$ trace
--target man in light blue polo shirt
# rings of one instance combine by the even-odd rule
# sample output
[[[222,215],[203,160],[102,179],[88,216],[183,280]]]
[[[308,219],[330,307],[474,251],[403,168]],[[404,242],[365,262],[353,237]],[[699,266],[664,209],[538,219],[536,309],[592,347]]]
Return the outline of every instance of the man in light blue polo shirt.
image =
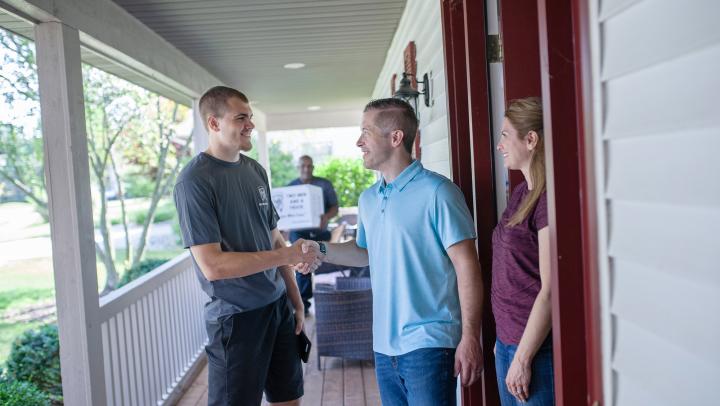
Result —
[[[471,216],[459,188],[446,178],[424,168],[420,162],[412,159],[411,150],[419,123],[411,106],[399,99],[381,99],[370,102],[364,109],[361,135],[357,142],[363,153],[364,167],[382,172],[382,179],[362,193],[359,202],[359,218],[357,239],[343,244],[319,244],[318,249],[325,252],[325,262],[355,266],[370,265],[373,294],[373,342],[379,388],[383,405],[455,405],[455,391],[458,374],[463,385],[471,385],[482,372],[482,355],[479,338],[483,287],[474,241],[476,236]]]

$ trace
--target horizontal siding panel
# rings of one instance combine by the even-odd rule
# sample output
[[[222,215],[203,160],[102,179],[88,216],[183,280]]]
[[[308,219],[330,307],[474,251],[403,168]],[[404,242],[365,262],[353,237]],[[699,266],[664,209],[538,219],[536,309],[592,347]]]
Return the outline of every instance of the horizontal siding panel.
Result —
[[[418,66],[419,72],[425,73],[430,57],[426,62],[423,58],[423,52],[430,51],[428,40],[432,35],[433,29],[441,33],[440,2],[421,0],[407,0],[405,11],[399,22],[397,30],[387,54],[385,63],[376,82],[373,93],[373,98],[387,97],[390,93],[390,81],[393,74],[398,74],[398,83],[403,69],[403,52],[409,41],[415,41],[417,46]],[[441,45],[438,49],[431,49],[442,54],[443,50]]]
[[[669,403],[669,400],[659,398],[657,393],[650,392],[634,383],[634,382],[623,375],[618,374],[614,374],[616,383],[617,398],[615,402],[607,402],[608,405],[623,406],[636,406],[641,405],[664,406],[679,406]]]
[[[434,120],[427,125],[421,129],[421,146],[424,147],[427,145],[434,143],[440,140],[448,138],[448,131],[447,118],[448,117],[444,116],[435,120]]]
[[[651,134],[660,132],[683,131],[689,128],[708,127],[717,126],[720,111],[717,100],[717,92],[708,89],[720,90],[720,46],[716,46],[620,78],[606,83],[605,138],[617,138]]]
[[[422,160],[423,164],[428,163],[443,161],[449,160],[448,147],[448,143],[447,139],[442,139],[433,143],[422,147]]]
[[[654,405],[658,404],[675,405],[699,405],[712,404],[717,396],[717,378],[720,374],[720,368],[710,363],[704,358],[699,358],[670,343],[662,338],[619,317],[615,317],[615,351],[612,365],[622,380],[644,392],[654,394],[655,403],[645,397],[642,402],[627,405]],[[675,327],[668,324],[667,329]]]
[[[440,11],[440,1],[408,0],[405,11],[399,22],[398,27],[373,91],[373,98],[390,97],[391,76],[397,74],[396,85],[398,87],[404,67],[404,51],[410,41],[415,41],[416,47],[417,73],[420,80],[426,72],[430,78],[430,88],[431,106],[425,106],[422,95],[418,100],[418,115],[420,119],[421,140],[423,165],[449,177],[450,172],[449,159],[447,103]]]
[[[611,309],[614,314],[658,336],[694,355],[720,367],[720,321],[720,287],[710,284],[694,283],[689,281],[680,273],[669,274],[625,260],[615,260],[612,273],[615,288]]]
[[[609,20],[603,26],[604,39],[603,44],[603,79],[613,78],[663,61],[673,59],[688,53],[720,42],[720,29],[718,23],[720,12],[720,1],[710,0],[679,1],[675,0],[657,0],[642,2]],[[692,22],[691,24],[684,24],[682,29],[674,29],[681,21]]]
[[[715,178],[720,172],[720,159],[716,156],[720,148],[720,127],[686,131],[646,137],[636,137],[608,142],[607,153],[608,172],[607,177],[607,196],[614,199],[702,206],[720,206],[720,182]]]
[[[449,161],[439,161],[437,162],[429,163],[427,164],[423,163],[423,166],[427,169],[433,171],[442,175],[448,178],[448,179],[452,179],[452,174]]]
[[[606,20],[626,10],[632,6],[644,0],[600,0],[600,21]]]
[[[423,112],[421,112],[421,121],[433,121],[437,120],[442,119],[446,121],[446,126],[448,126],[447,119],[447,107],[448,109],[447,100],[447,93],[443,93],[433,96],[431,102],[432,104],[430,109],[427,109]],[[445,76],[443,75],[441,78],[432,80],[432,82],[436,84],[440,84],[444,85]]]
[[[615,259],[627,260],[666,272],[699,284],[709,284],[720,288],[720,272],[718,272],[718,252],[720,248],[718,241],[718,230],[720,230],[720,209],[709,209],[667,205],[659,205],[613,201],[609,210],[609,255]]]

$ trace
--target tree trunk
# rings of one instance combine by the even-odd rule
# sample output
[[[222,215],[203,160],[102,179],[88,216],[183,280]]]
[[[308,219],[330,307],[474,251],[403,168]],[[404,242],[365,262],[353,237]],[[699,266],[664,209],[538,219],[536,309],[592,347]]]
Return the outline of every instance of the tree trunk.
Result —
[[[103,253],[100,257],[106,269],[106,283],[102,293],[106,293],[115,289],[119,279],[117,271],[114,262],[114,251],[110,229],[107,217],[107,201],[105,189],[105,183],[103,178],[98,177],[98,184],[100,195],[100,205],[99,224],[100,230],[103,240]]]
[[[136,266],[140,261],[146,245],[150,229],[154,219],[159,200],[162,196],[161,192],[163,176],[165,169],[166,160],[170,142],[168,138],[167,143],[162,146],[161,152],[158,161],[158,168],[150,206],[146,217],[138,244],[131,266],[132,267]],[[160,126],[160,131],[162,131],[162,126]]]
[[[121,179],[118,172],[114,157],[111,150],[110,157],[111,167],[117,183],[118,189],[118,200],[120,201],[121,211],[121,219],[124,231],[126,247],[125,266],[129,267],[131,263],[133,248],[130,242],[129,232],[125,202]]]

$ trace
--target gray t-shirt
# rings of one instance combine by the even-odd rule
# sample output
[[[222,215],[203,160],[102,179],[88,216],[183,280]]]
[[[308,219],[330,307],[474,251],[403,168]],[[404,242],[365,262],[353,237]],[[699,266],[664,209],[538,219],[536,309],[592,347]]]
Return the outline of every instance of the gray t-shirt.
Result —
[[[266,172],[256,161],[242,155],[237,162],[226,162],[201,152],[189,162],[179,175],[174,191],[174,197],[185,247],[219,242],[224,252],[253,252],[272,250],[271,230],[276,228],[278,216],[272,203]],[[285,286],[279,271],[273,268],[245,277],[208,282],[194,258],[193,265],[203,290],[212,298],[205,306],[205,320],[216,320],[220,317],[258,308],[273,302],[284,294]]]

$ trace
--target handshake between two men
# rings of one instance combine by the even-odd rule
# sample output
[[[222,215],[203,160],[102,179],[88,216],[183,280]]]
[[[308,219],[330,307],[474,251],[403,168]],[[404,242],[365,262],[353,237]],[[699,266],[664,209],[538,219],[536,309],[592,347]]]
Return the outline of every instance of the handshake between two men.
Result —
[[[368,250],[360,247],[356,244],[356,240],[352,240],[341,243],[328,243],[299,239],[290,247],[287,248],[293,251],[293,260],[287,262],[293,264],[296,271],[302,274],[308,274],[313,272],[324,262],[332,264],[353,267],[363,267],[368,266],[369,262]]]
[[[294,270],[303,274],[308,274],[314,272],[322,263],[326,255],[322,252],[321,252],[319,243],[314,241],[302,239],[299,239],[290,247],[293,251],[293,258],[296,260],[292,261]]]

